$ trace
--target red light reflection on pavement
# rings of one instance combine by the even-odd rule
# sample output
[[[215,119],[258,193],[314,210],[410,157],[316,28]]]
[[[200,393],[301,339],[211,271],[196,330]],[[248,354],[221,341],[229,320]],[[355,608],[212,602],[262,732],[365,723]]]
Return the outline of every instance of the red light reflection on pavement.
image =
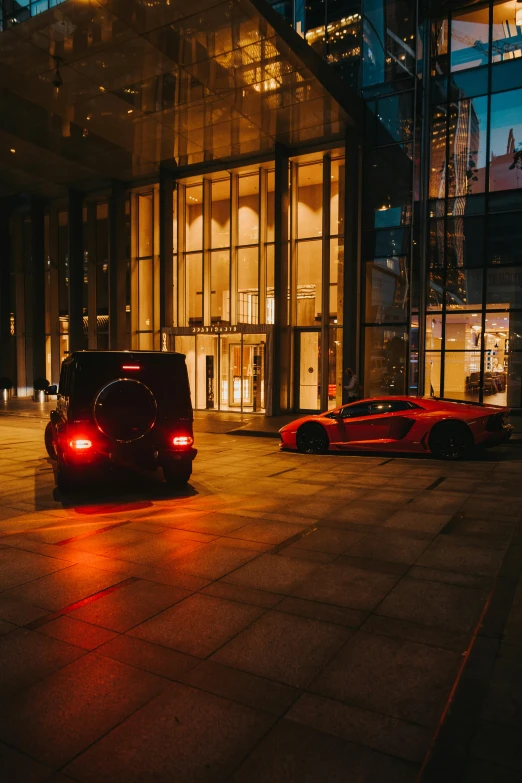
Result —
[[[135,501],[137,502],[118,504],[109,504],[85,506],[81,506],[75,507],[74,511],[78,514],[89,515],[93,515],[133,511],[148,508],[153,506],[152,501]]]

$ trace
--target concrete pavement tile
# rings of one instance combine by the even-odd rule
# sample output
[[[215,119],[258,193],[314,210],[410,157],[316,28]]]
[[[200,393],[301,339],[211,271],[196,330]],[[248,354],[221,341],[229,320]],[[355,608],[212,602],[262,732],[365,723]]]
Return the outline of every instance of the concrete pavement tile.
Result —
[[[281,601],[282,596],[270,592],[248,588],[240,585],[230,584],[224,581],[219,581],[211,584],[200,591],[205,594],[265,608],[271,608]]]
[[[482,495],[473,496],[462,505],[459,510],[460,514],[466,517],[490,517],[494,519],[511,521],[509,520],[519,521],[522,517],[522,504],[519,497],[500,496],[496,493],[490,496]]]
[[[206,660],[190,670],[180,678],[184,683],[200,689],[232,700],[253,708],[279,716],[285,713],[301,692],[297,689],[235,668],[228,667],[211,660]]]
[[[430,727],[435,726],[440,716],[459,668],[461,657],[458,653],[433,647],[366,633],[361,630],[353,636],[310,686],[309,690],[322,695],[347,702],[359,707]]]
[[[293,545],[297,548],[315,550],[322,552],[336,554],[342,554],[359,541],[366,535],[366,531],[349,530],[345,530],[337,528],[323,527],[319,527],[303,537]]]
[[[0,698],[5,698],[17,692],[22,690],[68,664],[84,654],[82,650],[69,644],[42,635],[25,629],[18,629],[0,638],[0,659],[2,663],[0,670]]]
[[[261,553],[268,552],[273,549],[273,545],[245,539],[234,538],[226,536],[222,536],[219,538],[215,539],[215,543],[221,546],[229,546],[235,548],[246,549],[255,552]]]
[[[68,643],[89,651],[98,647],[102,644],[113,638],[116,634],[103,628],[73,619],[69,616],[61,616],[40,627],[37,632]]]
[[[122,633],[152,617],[164,609],[173,605],[189,595],[188,591],[174,587],[144,580],[139,580],[105,596],[72,612],[69,616],[108,629]]]
[[[212,656],[212,660],[264,677],[278,681],[297,688],[304,688],[339,648],[350,637],[351,631],[343,627],[271,610],[233,639]]]
[[[0,550],[0,591],[5,591],[36,579],[68,567],[68,562],[34,553],[8,547]]]
[[[471,759],[468,764],[464,776],[460,783],[520,783],[520,772],[495,764],[487,762],[482,759]]]
[[[203,515],[198,515],[194,518],[185,519],[177,524],[177,529],[182,529],[220,536],[228,534],[251,522],[251,518],[230,514],[230,515],[225,512],[218,512],[214,513],[207,513]]]
[[[278,593],[289,594],[302,582],[306,579],[318,568],[317,564],[283,557],[272,554],[265,554],[225,577],[226,582],[244,587]]]
[[[522,645],[522,579],[520,579],[514,595],[513,601],[503,635],[504,640],[508,643]]]
[[[424,566],[414,565],[408,570],[408,577],[433,582],[440,582],[483,590],[491,590],[492,578],[435,569]]]
[[[286,597],[278,604],[277,609],[284,612],[321,621],[328,622],[352,628],[358,628],[363,623],[367,616],[367,613],[356,610],[313,601],[304,600],[299,598],[291,597]]]
[[[492,763],[518,772],[519,780],[522,772],[522,755],[520,751],[521,743],[520,736],[520,722],[516,729],[488,721],[481,721],[470,747],[470,755],[478,759],[486,760]]]
[[[196,593],[130,631],[130,635],[202,658],[207,657],[247,626],[264,612],[261,608]]]
[[[466,546],[462,545],[451,540],[451,536],[437,538],[418,559],[417,565],[431,567],[437,569],[459,572],[481,576],[493,576],[497,570],[503,558],[503,553],[495,549],[488,549]]]
[[[482,716],[484,720],[502,724],[520,730],[522,726],[522,686],[520,678],[520,673],[522,669],[522,647],[501,643],[483,706]]]
[[[444,514],[432,513],[422,510],[415,511],[402,509],[391,514],[384,524],[383,528],[394,528],[404,530],[420,531],[437,535],[452,517],[451,513]]]
[[[362,624],[362,630],[367,633],[373,633],[380,636],[386,636],[450,650],[454,650],[460,653],[464,653],[468,646],[470,637],[469,632],[452,632],[444,628],[435,626],[429,627],[406,621],[373,614]]]
[[[167,687],[167,681],[151,674],[108,658],[89,653],[19,694],[15,700],[4,701],[0,717],[0,736],[37,760],[54,768],[61,767]]]
[[[175,539],[167,538],[165,534],[154,536],[150,535],[136,543],[114,547],[109,553],[112,558],[127,562],[151,566],[158,566],[174,555],[184,556],[191,553],[203,546],[202,542],[183,537]]]
[[[408,511],[425,511],[429,513],[447,514],[448,513],[453,514],[465,504],[469,497],[469,493],[463,492],[448,492],[442,491],[436,492],[430,491],[426,491],[414,498],[408,506]]]
[[[471,632],[477,622],[487,599],[487,592],[475,589],[436,582],[431,582],[405,577],[389,593],[376,610],[377,614],[421,624],[425,626],[437,626],[453,632]]]
[[[391,530],[381,531],[380,529],[369,533],[360,541],[349,548],[346,554],[352,557],[372,558],[389,562],[408,564],[414,563],[421,554],[429,545],[430,541],[416,539],[406,535],[402,535]]]
[[[63,569],[50,575],[42,577],[19,587],[6,591],[3,597],[21,600],[52,611],[62,609],[79,600],[92,595],[121,581],[120,575],[76,564]]]
[[[220,578],[256,557],[258,552],[242,547],[224,546],[218,543],[211,543],[202,546],[199,550],[184,556],[172,557],[168,562],[174,568],[192,575],[212,580]],[[165,568],[166,560],[163,565]]]
[[[248,519],[248,523],[235,531],[228,534],[229,538],[249,540],[276,545],[291,538],[306,529],[307,525],[303,525],[280,522],[275,522],[264,519],[257,522]],[[292,516],[289,515],[289,521]]]
[[[312,694],[305,692],[290,709],[285,718],[321,731],[409,761],[421,763],[428,749],[432,736],[432,730],[398,719]]]
[[[7,783],[44,783],[48,783],[51,769],[37,762],[14,748],[8,746],[0,742],[0,778]]]
[[[188,781],[207,783],[226,780],[248,752],[266,732],[274,720],[272,716],[183,684],[172,684],[166,692],[145,706],[72,762],[64,771],[82,783],[114,783],[118,779],[130,783]]]
[[[117,547],[131,545],[140,541],[147,541],[151,534],[141,531],[132,530],[125,526],[119,526],[109,530],[72,541],[69,546],[73,549],[101,555],[108,554]],[[68,536],[63,536],[64,540]]]
[[[334,561],[338,557],[334,554],[298,548],[293,545],[289,545],[277,552],[281,557],[288,557],[316,563],[329,563]]]
[[[371,611],[376,607],[399,580],[399,576],[361,569],[351,565],[334,563],[319,567],[315,573],[292,592],[294,596],[314,601],[323,602],[365,611]]]
[[[13,630],[15,630],[18,626],[14,624],[7,621],[3,620],[0,619],[0,635],[3,635],[8,633]]]
[[[177,680],[184,673],[200,663],[201,659],[154,644],[145,641],[128,635],[120,635],[98,648],[97,653],[171,680]]]
[[[397,506],[386,503],[377,503],[367,500],[356,500],[328,515],[322,518],[321,525],[333,527],[343,527],[346,522],[354,525],[360,524],[364,525],[380,526],[390,517],[397,508]]]
[[[231,777],[231,783],[316,783],[321,780],[330,783],[406,783],[414,783],[418,769],[417,765],[375,751],[288,720],[281,720],[268,734]]]

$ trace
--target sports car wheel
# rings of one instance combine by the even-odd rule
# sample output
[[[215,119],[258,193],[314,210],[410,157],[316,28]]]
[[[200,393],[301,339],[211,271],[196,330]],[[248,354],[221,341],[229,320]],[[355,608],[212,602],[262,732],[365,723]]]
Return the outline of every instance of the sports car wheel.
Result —
[[[433,455],[441,459],[452,460],[462,459],[470,455],[473,445],[473,438],[471,433],[465,424],[446,424],[442,423],[434,427],[431,432],[429,439],[429,447]]]
[[[317,424],[303,425],[298,431],[296,438],[296,444],[298,449],[301,453],[312,454],[325,454],[328,450],[329,440],[326,432],[322,426]]]
[[[52,426],[50,422],[49,422],[46,427],[44,436],[45,446],[48,454],[51,459],[56,460],[57,457],[54,445],[53,439]]]

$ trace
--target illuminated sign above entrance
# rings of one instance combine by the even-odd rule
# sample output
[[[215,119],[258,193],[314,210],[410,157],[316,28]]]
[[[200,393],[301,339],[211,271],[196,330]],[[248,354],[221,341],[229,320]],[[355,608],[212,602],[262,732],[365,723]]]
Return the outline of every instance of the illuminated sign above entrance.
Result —
[[[216,326],[212,326],[192,327],[191,330],[192,334],[207,334],[230,333],[234,333],[238,331],[238,326],[224,326],[218,325]]]

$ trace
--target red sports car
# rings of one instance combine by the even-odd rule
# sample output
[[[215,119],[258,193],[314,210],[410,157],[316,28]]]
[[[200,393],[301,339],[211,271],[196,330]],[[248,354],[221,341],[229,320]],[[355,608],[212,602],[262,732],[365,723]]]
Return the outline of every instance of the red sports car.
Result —
[[[507,419],[509,409],[488,405],[448,401],[429,397],[398,397],[373,398],[361,400],[318,415],[307,415],[284,426],[280,431],[282,449],[298,450],[303,453],[322,454],[329,451],[370,450],[412,453],[430,453],[439,458],[456,459],[468,456],[474,447],[498,445],[509,438],[513,430]]]

